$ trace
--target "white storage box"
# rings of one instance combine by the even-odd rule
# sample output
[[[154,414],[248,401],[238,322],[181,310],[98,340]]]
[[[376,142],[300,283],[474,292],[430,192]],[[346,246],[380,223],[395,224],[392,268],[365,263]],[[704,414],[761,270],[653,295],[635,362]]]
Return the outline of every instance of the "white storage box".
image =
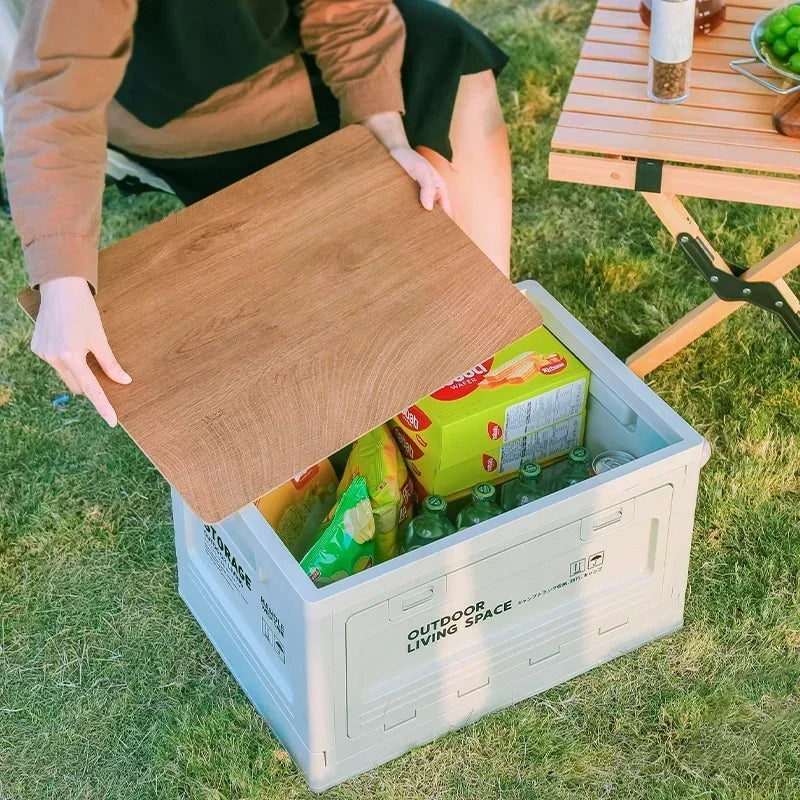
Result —
[[[94,369],[123,426],[172,486],[180,592],[242,686],[317,790],[325,788],[496,708],[518,701],[681,625],[696,490],[705,442],[534,282],[517,291],[441,210],[423,211],[416,185],[362,127],[347,128],[101,252],[97,302],[111,346],[134,380],[128,387],[115,384]],[[592,372],[585,441],[591,450],[620,449],[638,456],[634,462],[325,588],[317,590],[251,502],[542,324],[548,327]],[[27,290],[20,301],[31,317],[38,311],[38,293]]]
[[[248,506],[215,526],[207,526],[173,493],[180,593],[247,694],[305,774],[312,789],[324,789],[494,710],[526,698],[681,626],[699,471],[705,459],[705,441],[536,283],[519,285],[543,314],[547,327],[592,370],[585,441],[591,450],[622,449],[638,457],[634,462],[322,589],[316,589],[254,506]]]

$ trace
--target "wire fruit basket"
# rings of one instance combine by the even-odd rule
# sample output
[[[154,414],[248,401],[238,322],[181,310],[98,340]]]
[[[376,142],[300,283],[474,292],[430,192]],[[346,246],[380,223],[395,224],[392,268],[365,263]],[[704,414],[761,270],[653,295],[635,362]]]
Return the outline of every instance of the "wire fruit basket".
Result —
[[[775,63],[763,50],[761,44],[763,34],[773,16],[781,12],[787,6],[783,5],[764,14],[754,23],[750,37],[750,42],[755,56],[732,60],[730,64],[731,68],[762,86],[779,95],[789,95],[800,90],[800,76],[781,65]],[[766,65],[770,70],[783,78],[782,84],[777,84],[764,77],[751,72],[747,67],[759,63]]]

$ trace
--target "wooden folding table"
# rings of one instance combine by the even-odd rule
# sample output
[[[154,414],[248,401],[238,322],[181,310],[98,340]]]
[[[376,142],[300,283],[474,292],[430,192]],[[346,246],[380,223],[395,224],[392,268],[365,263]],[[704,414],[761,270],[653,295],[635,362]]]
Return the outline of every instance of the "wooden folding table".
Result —
[[[800,233],[748,270],[726,262],[709,243],[677,196],[682,195],[795,208],[800,205],[800,141],[776,134],[770,121],[776,95],[730,69],[730,60],[752,55],[749,38],[755,20],[775,5],[775,0],[728,0],[726,21],[710,35],[695,37],[691,92],[688,101],[677,106],[651,103],[646,94],[649,34],[638,14],[639,0],[599,0],[552,141],[549,172],[551,179],[595,185],[638,190],[708,282],[716,294],[629,357],[628,364],[639,376],[651,371],[749,301],[778,314],[791,333],[800,341],[800,301],[782,279],[800,263]],[[753,70],[769,76],[765,66]]]

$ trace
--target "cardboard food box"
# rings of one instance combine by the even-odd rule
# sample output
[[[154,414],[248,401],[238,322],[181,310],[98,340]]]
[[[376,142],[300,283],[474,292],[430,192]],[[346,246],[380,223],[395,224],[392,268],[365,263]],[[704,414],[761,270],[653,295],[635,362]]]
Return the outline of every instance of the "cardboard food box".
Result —
[[[480,481],[494,482],[513,475],[524,458],[549,463],[582,442],[590,372],[587,367],[545,327],[539,327],[399,414],[392,420],[391,427],[421,494],[437,493],[447,496],[459,494]]]

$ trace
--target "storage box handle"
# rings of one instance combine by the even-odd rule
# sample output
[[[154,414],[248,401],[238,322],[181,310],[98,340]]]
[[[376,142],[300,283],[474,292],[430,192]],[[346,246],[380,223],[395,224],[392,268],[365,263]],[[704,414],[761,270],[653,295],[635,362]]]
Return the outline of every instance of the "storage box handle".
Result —
[[[615,524],[623,520],[623,509],[620,507],[611,514],[599,519],[594,519],[592,523],[592,530],[597,531]]]
[[[437,602],[441,602],[446,597],[446,576],[441,576],[433,581],[414,588],[389,600],[389,621],[397,621],[403,618],[414,614]]]
[[[604,509],[591,516],[584,518],[581,522],[581,539],[585,541],[593,537],[603,535],[623,525],[627,524],[633,519],[635,507],[634,498],[617,505]]]
[[[410,611],[426,603],[435,596],[435,591],[433,586],[428,586],[420,592],[409,597],[403,598],[401,602],[401,610],[404,612]]]

